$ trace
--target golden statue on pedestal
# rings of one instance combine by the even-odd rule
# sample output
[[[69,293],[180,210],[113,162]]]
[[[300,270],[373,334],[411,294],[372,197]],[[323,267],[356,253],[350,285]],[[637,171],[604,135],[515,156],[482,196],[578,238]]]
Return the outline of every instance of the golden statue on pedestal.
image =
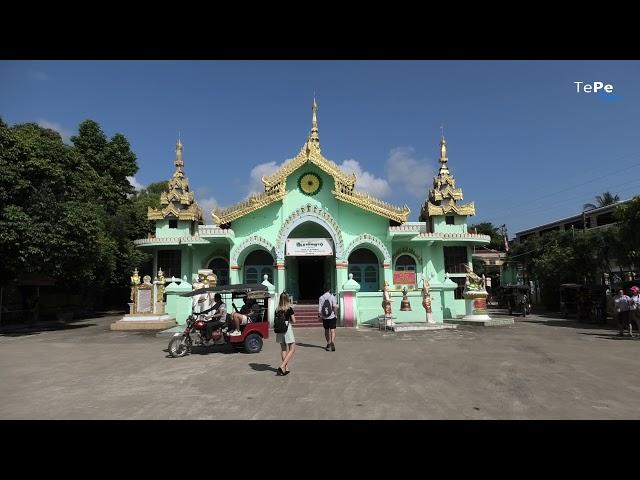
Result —
[[[430,287],[429,283],[427,279],[425,279],[423,283],[422,294],[423,299],[422,304],[426,311],[426,313],[430,313],[432,312],[431,301],[430,291]]]
[[[157,276],[158,284],[158,299],[159,303],[164,301],[165,279],[163,271],[159,268]]]
[[[135,290],[138,285],[140,285],[140,279],[137,268],[135,268],[133,274],[130,278],[131,282],[131,293],[130,298],[131,302],[134,302],[135,296]]]
[[[383,295],[382,308],[383,308],[385,316],[390,317],[392,316],[391,301],[391,296],[388,288],[389,286],[387,281],[386,280],[384,284]]]

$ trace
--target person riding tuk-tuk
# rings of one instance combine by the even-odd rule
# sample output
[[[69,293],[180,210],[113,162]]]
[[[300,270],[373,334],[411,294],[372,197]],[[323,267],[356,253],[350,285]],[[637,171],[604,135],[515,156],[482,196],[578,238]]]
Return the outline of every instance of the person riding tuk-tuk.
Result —
[[[192,314],[187,318],[186,327],[183,333],[176,333],[169,343],[169,354],[173,357],[181,357],[191,352],[192,346],[206,346],[226,344],[249,353],[258,353],[262,348],[264,339],[269,338],[269,320],[268,315],[270,294],[266,286],[259,284],[238,284],[221,286],[200,288],[180,295],[184,297],[190,297],[214,292],[222,297],[231,296],[231,302],[236,314],[232,315],[227,312],[224,319],[215,319],[214,311],[215,305],[209,309],[202,311],[193,310]],[[247,317],[247,321],[234,322],[232,317],[240,314],[233,300],[240,299],[244,302],[243,315]]]

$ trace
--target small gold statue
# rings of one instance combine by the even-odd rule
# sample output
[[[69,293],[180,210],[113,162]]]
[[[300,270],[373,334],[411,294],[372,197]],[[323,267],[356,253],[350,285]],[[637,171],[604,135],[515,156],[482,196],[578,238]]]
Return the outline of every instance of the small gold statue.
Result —
[[[465,264],[465,268],[467,271],[466,278],[469,290],[485,290],[485,280],[473,272],[472,268]]]
[[[164,301],[165,279],[163,271],[160,268],[158,271],[157,278],[159,283],[158,284],[158,299],[159,303]]]
[[[428,314],[432,312],[430,291],[430,287],[429,283],[427,279],[425,279],[423,285],[422,292],[423,300],[422,304]]]
[[[383,309],[386,317],[391,317],[392,315],[391,302],[392,302],[390,293],[388,288],[389,286],[387,281],[386,280],[384,284],[383,295],[382,307]]]
[[[140,279],[137,268],[135,268],[132,276],[130,277],[131,281],[131,292],[130,299],[132,303],[134,300],[136,287],[140,284]]]
[[[206,276],[205,284],[209,287],[213,288],[217,287],[217,275],[213,273],[210,274]]]

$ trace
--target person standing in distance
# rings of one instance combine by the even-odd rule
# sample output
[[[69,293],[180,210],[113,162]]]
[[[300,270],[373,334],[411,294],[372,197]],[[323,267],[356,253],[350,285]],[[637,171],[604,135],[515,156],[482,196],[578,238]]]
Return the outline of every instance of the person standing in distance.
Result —
[[[325,331],[325,337],[327,342],[326,351],[335,351],[335,341],[337,318],[336,313],[338,309],[338,305],[335,296],[331,294],[330,290],[331,288],[330,284],[326,284],[324,289],[325,293],[319,298],[319,304],[318,317],[322,320]]]

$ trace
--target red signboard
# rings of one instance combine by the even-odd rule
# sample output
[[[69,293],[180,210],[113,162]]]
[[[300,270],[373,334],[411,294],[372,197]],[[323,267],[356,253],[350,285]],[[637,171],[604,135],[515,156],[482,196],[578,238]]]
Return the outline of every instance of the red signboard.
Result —
[[[416,285],[416,272],[408,271],[394,271],[393,276],[393,281],[394,285]]]

